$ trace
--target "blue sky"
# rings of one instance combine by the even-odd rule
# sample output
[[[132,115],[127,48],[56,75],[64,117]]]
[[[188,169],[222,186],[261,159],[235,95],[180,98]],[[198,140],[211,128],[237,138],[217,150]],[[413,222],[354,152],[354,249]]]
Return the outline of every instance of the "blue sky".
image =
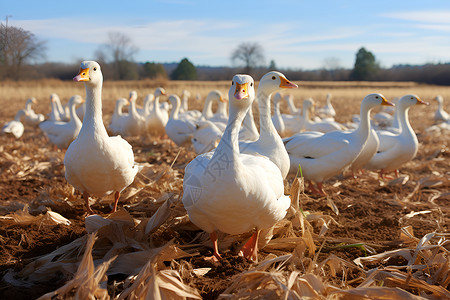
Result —
[[[94,52],[106,42],[108,32],[117,31],[129,36],[139,50],[134,59],[139,62],[179,62],[184,56],[196,65],[231,66],[230,54],[241,42],[257,42],[263,47],[267,66],[272,59],[279,68],[312,69],[324,67],[332,61],[342,67],[349,68],[353,66],[357,50],[362,47],[372,52],[384,68],[397,64],[416,64],[450,62],[450,1],[383,0],[379,1],[348,0],[332,1],[311,0],[243,1],[214,1],[175,0],[145,1],[140,0],[118,1],[48,1],[22,0],[16,1],[0,0],[0,19],[4,24],[7,15],[9,25],[21,27],[32,32],[40,39],[47,41],[47,61],[72,63],[94,58]]]

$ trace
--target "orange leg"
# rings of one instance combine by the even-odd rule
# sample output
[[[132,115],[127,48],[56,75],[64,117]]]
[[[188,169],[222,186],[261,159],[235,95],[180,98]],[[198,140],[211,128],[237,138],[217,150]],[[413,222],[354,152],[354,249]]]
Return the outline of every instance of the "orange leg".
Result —
[[[252,261],[257,262],[258,262],[257,251],[258,253],[258,241],[261,230],[257,230],[251,237],[247,242],[241,249],[239,254]]]
[[[205,260],[208,260],[214,262],[218,262],[222,258],[218,250],[218,240],[217,233],[216,231],[212,231],[214,232],[210,233],[210,238],[213,243],[213,256],[209,257],[205,257]]]
[[[111,212],[112,213],[116,212],[117,208],[118,201],[120,197],[120,192],[118,191],[116,191],[114,195],[114,204],[113,208]]]
[[[86,211],[87,209],[87,214],[90,215],[94,214],[94,212],[91,208],[89,202],[89,195],[86,191],[84,192],[83,193],[83,197],[85,201]]]
[[[309,180],[307,181],[310,191],[314,194],[320,195],[322,196],[326,196],[326,194],[323,189],[322,184],[322,182],[318,183],[317,184],[318,189],[316,189],[313,183]]]

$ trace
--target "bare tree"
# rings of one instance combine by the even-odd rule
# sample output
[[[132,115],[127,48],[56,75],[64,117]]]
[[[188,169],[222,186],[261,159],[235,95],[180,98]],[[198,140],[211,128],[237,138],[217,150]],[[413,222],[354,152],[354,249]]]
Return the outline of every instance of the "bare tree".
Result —
[[[264,64],[264,52],[262,47],[259,43],[255,42],[243,42],[232,52],[231,57],[233,64],[239,63],[239,62],[244,64],[245,72],[249,75],[255,67],[260,66]]]
[[[45,55],[46,45],[45,41],[41,41],[36,38],[34,34],[21,28],[17,27],[0,24],[0,65],[4,65],[4,72],[3,76],[18,80],[21,75],[21,70],[25,64],[30,63],[36,59],[43,58]]]
[[[133,63],[134,55],[138,52],[138,48],[134,45],[129,37],[120,32],[109,32],[107,43],[97,50],[95,54],[99,61],[110,64],[115,74],[114,78],[119,80],[128,79],[135,79],[134,77],[138,76],[137,70],[137,66]]]

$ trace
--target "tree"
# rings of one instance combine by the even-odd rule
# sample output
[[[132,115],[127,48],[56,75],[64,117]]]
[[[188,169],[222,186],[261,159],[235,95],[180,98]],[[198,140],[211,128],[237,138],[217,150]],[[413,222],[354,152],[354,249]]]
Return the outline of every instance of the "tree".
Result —
[[[269,70],[276,70],[277,68],[276,64],[274,60],[271,60],[269,66]]]
[[[178,65],[171,75],[171,79],[176,80],[193,80],[197,79],[197,72],[196,68],[187,58],[183,58]]]
[[[155,63],[147,62],[143,65],[143,76],[141,77],[154,79],[159,77],[162,78],[166,79],[167,78],[167,74],[165,69],[163,65],[159,63]]]
[[[12,26],[6,26],[0,23],[0,65],[4,66],[4,72],[3,76],[18,80],[21,75],[21,71],[24,65],[31,62],[36,59],[43,58],[45,55],[46,46],[44,41],[37,39],[34,34],[21,28]]]
[[[378,63],[377,63],[374,55],[369,51],[368,51],[363,47],[357,51],[354,67],[350,75],[350,80],[372,80],[376,75],[380,68]]]
[[[244,42],[239,45],[231,54],[231,59],[233,64],[240,62],[244,64],[244,70],[246,74],[251,74],[252,70],[258,66],[264,65],[264,52],[262,47],[259,43],[255,42]]]
[[[138,74],[137,67],[133,60],[134,55],[138,52],[138,48],[134,45],[129,37],[119,32],[109,32],[107,42],[102,47],[97,50],[96,55],[99,60],[111,65],[114,72],[113,79],[123,80],[138,79]]]

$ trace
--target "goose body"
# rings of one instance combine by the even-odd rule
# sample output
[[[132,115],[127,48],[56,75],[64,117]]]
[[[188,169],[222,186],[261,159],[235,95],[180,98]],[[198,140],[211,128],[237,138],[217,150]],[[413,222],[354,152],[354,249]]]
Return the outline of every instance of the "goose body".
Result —
[[[219,128],[212,122],[207,120],[196,121],[196,129],[191,140],[194,147],[194,151],[198,154],[202,154],[211,151],[216,148],[218,144],[223,133],[223,131]]]
[[[121,109],[129,103],[127,99],[123,98],[119,98],[116,102],[114,111],[110,121],[109,128],[110,132],[114,135],[125,135],[124,132],[125,124],[127,123],[128,113],[123,113]]]
[[[114,192],[114,205],[112,211],[116,210],[121,191],[133,182],[134,178],[138,171],[138,167],[134,162],[134,157],[131,145],[119,136],[109,137],[102,119],[102,98],[101,98],[103,78],[99,64],[94,61],[82,61],[79,74],[75,77],[73,81],[84,82],[86,89],[86,112],[81,129],[77,138],[71,143],[66,152],[64,160],[66,180],[78,190],[82,192],[88,213],[93,213],[89,203],[89,196],[102,197]]]
[[[283,88],[297,88],[297,85],[288,81],[282,73],[276,71],[272,71],[265,74],[261,79],[258,86],[257,94],[257,98],[260,115],[260,133],[259,138],[253,142],[240,141],[239,145],[241,153],[265,156],[278,166],[284,179],[285,179],[289,171],[289,157],[287,153],[282,140],[280,136],[277,132],[273,124],[271,117],[270,98],[273,93]]]
[[[160,106],[160,96],[167,94],[163,88],[160,87],[155,90],[154,95],[154,99],[152,103],[152,109],[146,119],[146,124],[148,133],[152,135],[159,136],[163,136],[165,133],[165,127],[167,123],[169,118],[168,111]]]
[[[289,138],[284,139],[285,146],[290,158],[290,172],[296,174],[300,165],[304,178],[310,183],[310,187],[313,192],[324,195],[322,184],[323,181],[339,174],[355,160],[362,150],[368,138],[370,129],[369,116],[371,109],[379,105],[394,105],[389,102],[380,94],[369,94],[363,99],[360,109],[361,121],[357,129],[353,131],[334,131],[326,133],[314,132],[306,132],[297,134]],[[312,182],[316,182],[318,189],[314,188]]]
[[[312,121],[309,116],[310,109],[314,106],[314,102],[312,98],[308,98],[303,101],[302,115],[303,113],[303,121],[302,125],[303,125],[302,129],[305,131],[317,131],[325,133],[338,130],[342,130],[345,128],[344,127],[336,122],[332,121]]]
[[[24,118],[23,120],[25,124],[33,126],[37,126],[42,122],[46,119],[45,118],[43,114],[36,114],[34,110],[31,108],[32,104],[36,104],[37,102],[36,98],[32,97],[33,98],[28,99],[26,103],[25,108],[26,114],[24,114]]]
[[[129,99],[128,100],[130,104],[129,107],[129,113],[125,116],[122,133],[125,136],[139,136],[146,131],[146,119],[141,115],[137,112],[136,105],[137,95],[136,91],[131,91],[129,95]]]
[[[384,173],[395,171],[401,166],[414,158],[418,150],[418,142],[417,137],[409,122],[408,113],[411,106],[418,104],[423,104],[427,105],[429,103],[423,102],[417,95],[405,95],[398,100],[397,111],[400,123],[400,132],[380,131],[377,132],[380,143],[377,152],[365,166],[366,169],[373,170],[379,170],[382,178]]]
[[[55,145],[61,149],[66,149],[74,139],[76,139],[82,126],[82,123],[78,117],[76,113],[76,106],[83,103],[85,101],[79,95],[75,95],[70,98],[69,103],[70,120],[68,122],[58,121],[45,121],[40,123],[39,127],[46,135],[49,139],[51,143]]]
[[[214,153],[210,152],[198,156],[186,167],[183,187],[184,191],[182,200],[192,222],[205,231],[209,233],[214,246],[214,261],[221,258],[218,249],[216,232],[220,231],[230,234],[239,234],[247,232],[256,228],[256,232],[246,245],[241,250],[244,256],[250,259],[257,259],[257,248],[259,232],[263,229],[269,228],[284,217],[290,205],[290,198],[284,195],[283,179],[280,171],[276,165],[264,156],[239,153],[238,134],[245,115],[254,98],[254,86],[253,79],[247,75],[234,75],[229,92],[229,119],[221,140]]]
[[[169,138],[173,141],[179,146],[189,144],[194,135],[196,128],[196,124],[192,121],[186,118],[184,119],[179,118],[179,112],[181,105],[181,99],[176,95],[169,96],[169,101],[172,105],[172,109],[170,114],[169,119],[165,127],[165,130]]]
[[[9,135],[11,135],[18,139],[19,138],[23,135],[24,131],[24,126],[22,122],[21,121],[22,116],[26,116],[26,111],[24,110],[19,110],[16,114],[14,120],[8,122],[3,125],[2,129],[2,133]]]
[[[442,96],[440,95],[437,96],[433,99],[438,102],[438,107],[435,113],[434,118],[435,122],[439,123],[440,122],[445,122],[450,121],[450,115],[445,111],[443,106],[444,102],[444,100]]]

